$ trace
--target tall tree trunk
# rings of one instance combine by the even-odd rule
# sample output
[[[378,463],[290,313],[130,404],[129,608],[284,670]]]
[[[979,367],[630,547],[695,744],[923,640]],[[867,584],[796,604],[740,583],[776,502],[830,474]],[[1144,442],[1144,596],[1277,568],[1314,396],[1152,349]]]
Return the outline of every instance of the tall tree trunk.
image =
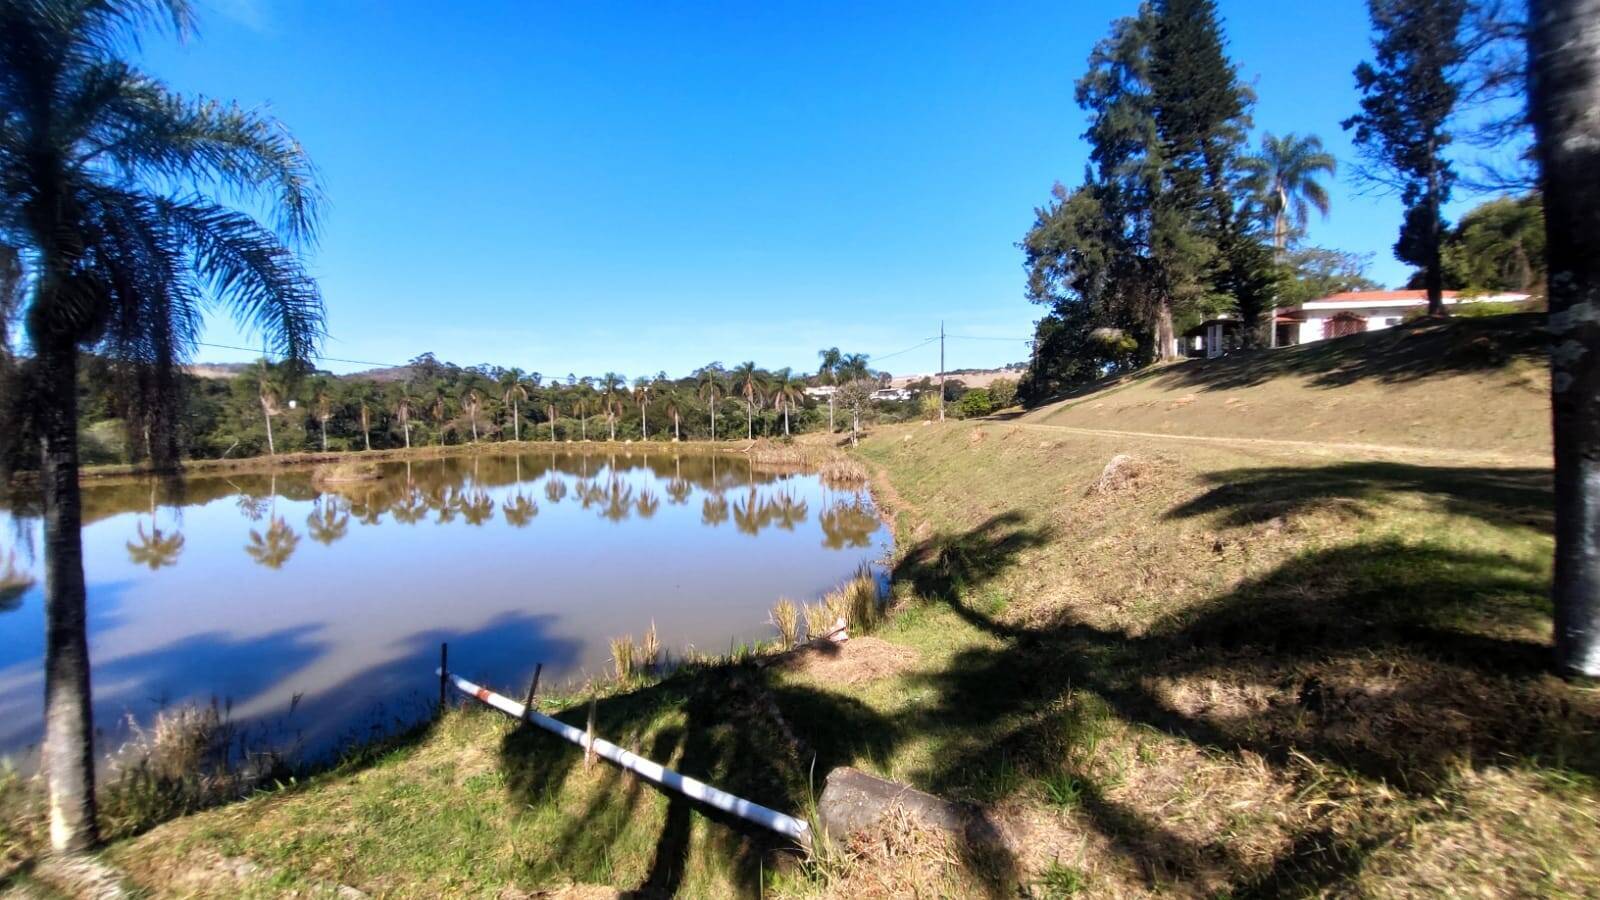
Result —
[[[1543,176],[1549,281],[1555,486],[1555,563],[1553,587],[1556,665],[1564,673],[1600,677],[1600,177],[1600,41],[1600,0],[1532,0],[1530,14],[1530,109]]]
[[[371,451],[370,438],[370,424],[368,410],[363,406],[361,409],[360,414],[363,431],[364,445],[367,451]]]
[[[405,446],[407,450],[411,449],[411,445],[409,437],[409,420],[403,422],[403,427],[405,442]]]
[[[648,440],[647,420],[646,415],[646,409],[645,405],[641,404],[641,440]]]
[[[679,416],[675,414],[674,417],[674,438],[675,442],[681,442],[681,433],[680,420]]]
[[[608,439],[611,443],[615,441],[615,429],[616,419],[614,411],[613,413],[608,413]]]
[[[747,400],[747,440],[753,440],[753,403]]]
[[[1429,316],[1444,316],[1442,257],[1442,213],[1438,197],[1438,178],[1435,166],[1430,168],[1428,179],[1428,194],[1425,200],[1427,208],[1427,223],[1425,235],[1425,260],[1424,273]],[[1433,144],[1430,140],[1430,153]]]
[[[783,409],[784,421],[784,433],[786,437],[790,437],[789,413],[787,404],[785,404]]]
[[[520,416],[518,403],[514,400],[513,407],[514,439],[520,443]]]
[[[86,592],[81,534],[81,504],[76,426],[76,346],[68,344],[40,349],[38,363],[43,397],[48,398],[40,412],[41,486],[43,505],[43,535],[46,561],[45,586],[46,637],[45,656],[45,735],[41,761],[47,783],[51,847],[58,853],[88,850],[98,843],[94,782],[90,665],[87,635]]]
[[[834,396],[830,393],[828,397],[828,430],[830,435],[835,433],[834,402]]]
[[[714,441],[718,438],[715,425],[715,409],[716,405],[714,397],[709,404],[710,411],[711,429],[710,440]]]
[[[1155,357],[1158,362],[1168,361],[1176,357],[1174,345],[1175,338],[1173,320],[1171,307],[1168,301],[1162,300],[1158,308],[1155,325],[1155,339],[1157,344]]]
[[[325,454],[327,451],[327,435],[326,428],[327,418],[319,418],[321,433],[321,449]]]
[[[270,409],[266,397],[262,396],[260,398],[266,430],[266,434],[269,446],[269,455],[275,455],[275,448],[272,429]]]

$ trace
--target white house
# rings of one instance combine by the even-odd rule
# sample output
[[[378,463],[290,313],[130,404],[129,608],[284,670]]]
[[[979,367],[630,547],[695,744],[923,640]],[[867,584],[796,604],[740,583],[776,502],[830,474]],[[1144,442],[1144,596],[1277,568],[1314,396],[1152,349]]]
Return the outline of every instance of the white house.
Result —
[[[832,385],[817,385],[815,386],[809,386],[804,389],[805,395],[816,399],[825,400],[833,396],[838,389]]]
[[[872,399],[878,401],[903,401],[911,399],[912,392],[903,388],[892,388],[882,388],[874,391],[871,396]]]
[[[1293,307],[1280,307],[1275,324],[1278,346],[1302,344],[1350,334],[1384,329],[1401,323],[1408,310],[1427,307],[1427,295],[1425,290],[1396,290],[1392,291],[1367,291],[1338,293]],[[1444,291],[1442,300],[1446,306],[1477,302],[1521,302],[1528,299],[1528,294],[1514,293],[1463,296],[1457,291]]]
[[[1408,311],[1426,308],[1427,302],[1425,290],[1342,292],[1295,306],[1279,307],[1274,326],[1277,347],[1310,343],[1329,338],[1389,328],[1402,323]],[[1240,323],[1234,315],[1205,321],[1184,333],[1178,340],[1180,355],[1213,358],[1224,355],[1240,346]],[[1488,302],[1516,303],[1528,300],[1530,295],[1519,293],[1463,296],[1459,291],[1444,291],[1442,300],[1447,307],[1463,303]]]

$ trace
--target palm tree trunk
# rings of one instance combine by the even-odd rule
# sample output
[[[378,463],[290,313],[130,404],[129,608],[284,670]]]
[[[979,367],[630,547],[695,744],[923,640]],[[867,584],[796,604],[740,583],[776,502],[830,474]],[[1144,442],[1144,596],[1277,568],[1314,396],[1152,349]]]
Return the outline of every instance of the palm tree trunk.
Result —
[[[675,442],[681,442],[681,432],[679,415],[678,417],[675,413],[674,418],[674,438]]]
[[[710,415],[710,421],[711,429],[710,440],[715,441],[717,438],[717,434],[715,424],[715,401],[714,399],[709,403]]]
[[[321,418],[319,419],[321,430],[321,447],[323,452],[327,453],[327,447],[326,418]]]
[[[615,441],[615,413],[608,413],[608,427],[609,431],[608,436],[608,441],[613,442]]]
[[[469,414],[469,420],[472,432],[472,440],[474,444],[478,442],[478,431],[476,425],[476,416],[474,411],[473,413]]]
[[[829,435],[833,434],[835,431],[834,404],[834,397],[830,392],[828,399],[828,410],[829,414],[828,425]]]
[[[363,430],[364,446],[367,451],[371,451],[370,438],[370,429],[369,416],[365,406],[361,410],[361,419]]]
[[[516,401],[513,402],[514,439],[520,443],[520,420],[519,407]]]
[[[747,399],[747,440],[753,440],[753,404]]]
[[[261,406],[262,406],[267,438],[269,446],[269,455],[275,455],[275,448],[271,423],[270,412],[266,398],[264,396],[260,398]]]
[[[1547,247],[1551,344],[1561,352],[1552,353],[1552,402],[1554,445],[1555,561],[1553,585],[1556,667],[1565,674],[1600,677],[1600,486],[1600,325],[1594,312],[1600,307],[1600,184],[1594,176],[1600,165],[1600,76],[1600,0],[1532,0],[1530,12],[1530,110],[1543,177]]]
[[[789,412],[788,406],[786,403],[783,408],[784,424],[784,431],[785,437],[790,437]]]
[[[45,737],[40,761],[47,781],[51,847],[57,852],[86,851],[98,843],[94,782],[90,663],[87,637],[86,592],[81,534],[81,503],[76,425],[76,346],[69,344],[40,350],[38,362],[45,402],[40,421],[41,470],[40,479],[43,503],[43,532],[46,562],[45,585],[46,638],[45,655]]]
[[[405,442],[405,446],[407,450],[411,449],[411,445],[409,437],[409,421],[403,422],[403,427]]]

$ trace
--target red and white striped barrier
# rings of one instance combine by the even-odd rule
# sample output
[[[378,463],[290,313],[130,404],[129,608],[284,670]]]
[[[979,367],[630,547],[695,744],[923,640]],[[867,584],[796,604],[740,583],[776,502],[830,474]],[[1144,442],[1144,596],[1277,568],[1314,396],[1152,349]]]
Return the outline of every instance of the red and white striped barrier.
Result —
[[[793,839],[809,847],[811,840],[808,822],[741,798],[662,766],[603,739],[593,738],[585,731],[538,712],[522,704],[442,669],[435,671],[459,691],[511,716],[528,722],[553,733],[610,761],[652,782]]]

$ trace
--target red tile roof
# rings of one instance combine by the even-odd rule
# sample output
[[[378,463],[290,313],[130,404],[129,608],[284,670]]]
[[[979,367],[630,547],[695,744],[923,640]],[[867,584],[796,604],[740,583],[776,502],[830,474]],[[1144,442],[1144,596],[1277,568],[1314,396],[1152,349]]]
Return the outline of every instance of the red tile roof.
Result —
[[[1417,301],[1425,301],[1428,293],[1424,290],[1390,290],[1386,291],[1365,291],[1343,292],[1319,298],[1312,302],[1326,303],[1330,302],[1358,304],[1366,302],[1412,300]],[[1459,292],[1455,291],[1443,291],[1442,296],[1446,299],[1455,299]]]

